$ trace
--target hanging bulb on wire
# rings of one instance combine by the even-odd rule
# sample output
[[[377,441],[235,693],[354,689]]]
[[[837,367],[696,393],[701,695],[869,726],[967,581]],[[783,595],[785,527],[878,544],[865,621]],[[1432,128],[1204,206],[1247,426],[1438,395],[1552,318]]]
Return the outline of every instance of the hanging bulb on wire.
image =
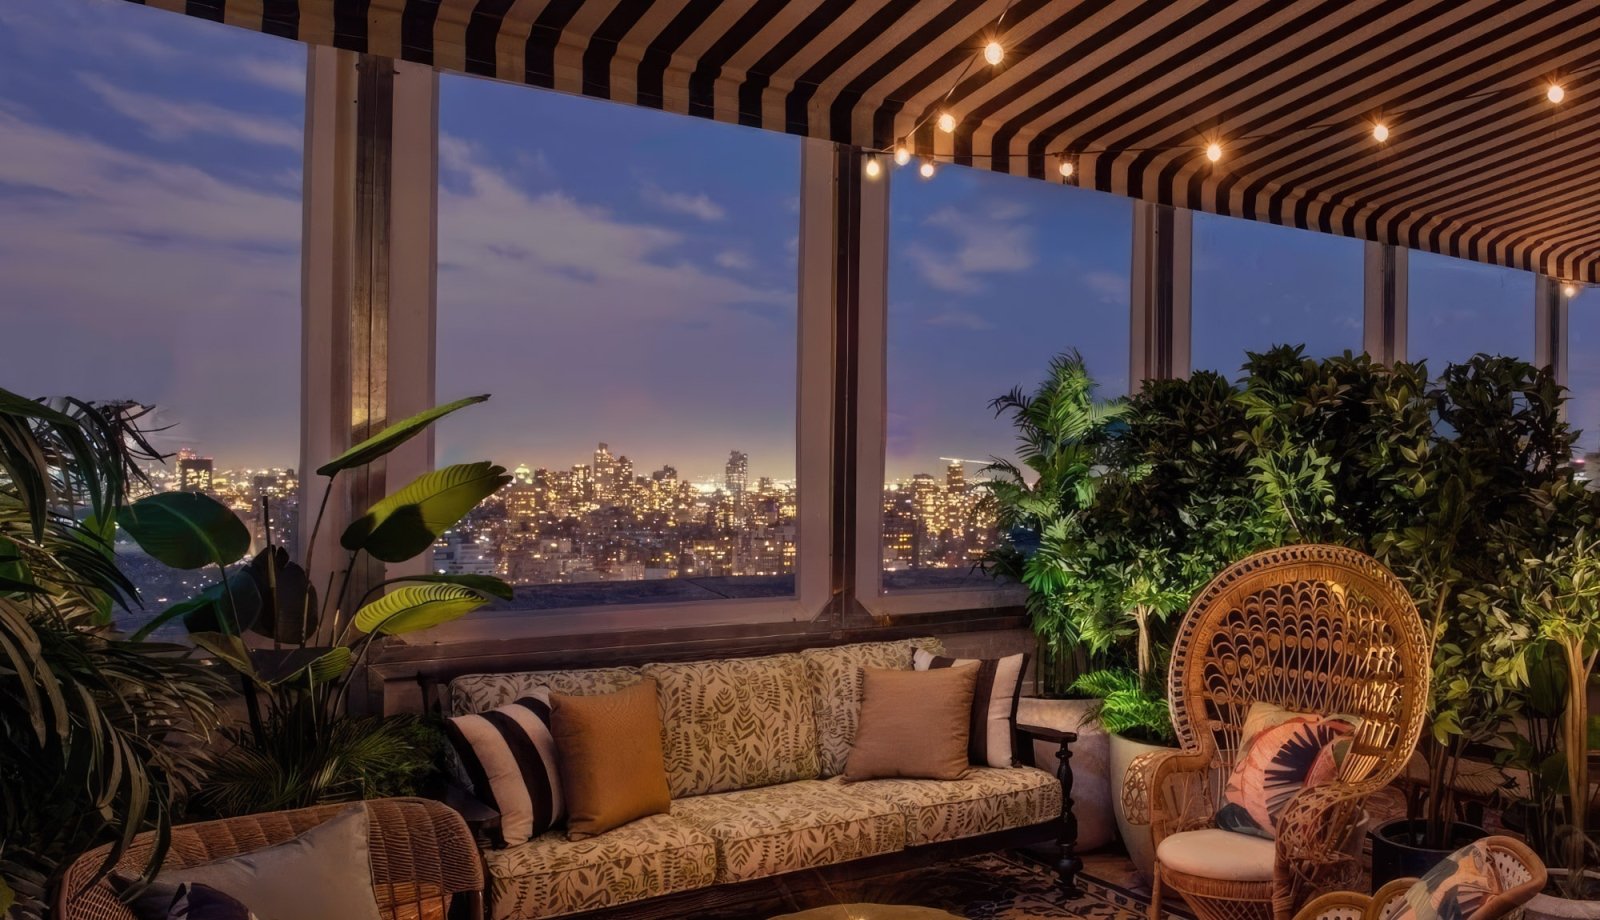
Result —
[[[1071,178],[1074,173],[1074,165],[1070,157],[1063,155],[1059,158],[1058,167],[1058,172],[1064,179]]]
[[[1372,133],[1375,140],[1380,143],[1384,143],[1388,140],[1390,133],[1386,125],[1380,122],[1374,125]]]
[[[998,40],[992,40],[985,46],[984,53],[984,59],[991,65],[999,65],[1004,58],[1004,48]]]
[[[953,133],[956,127],[957,121],[954,115],[947,111],[939,115],[937,121],[937,125],[940,130],[945,133]]]
[[[911,151],[904,143],[900,143],[895,148],[893,155],[893,159],[896,164],[902,166],[906,165],[911,160]]]
[[[1560,85],[1552,82],[1547,88],[1546,97],[1551,104],[1559,104],[1564,101],[1565,95],[1564,88]]]
[[[879,177],[882,171],[882,167],[876,154],[872,154],[867,157],[864,164],[864,173],[870,179],[875,179]]]
[[[1219,162],[1223,154],[1223,150],[1220,143],[1214,141],[1209,143],[1205,150],[1205,156],[1211,163],[1215,163]]]
[[[933,159],[924,159],[919,168],[919,172],[924,179],[931,179],[935,173],[935,165]]]
[[[1561,289],[1563,296],[1569,300],[1575,297],[1579,290],[1578,285],[1572,282],[1564,282]]]

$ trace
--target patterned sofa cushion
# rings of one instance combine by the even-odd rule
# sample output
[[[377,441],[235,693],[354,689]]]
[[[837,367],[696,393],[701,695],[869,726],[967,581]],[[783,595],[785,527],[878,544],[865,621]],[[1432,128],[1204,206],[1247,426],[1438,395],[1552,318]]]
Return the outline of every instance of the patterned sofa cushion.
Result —
[[[817,738],[810,691],[799,655],[787,654],[768,657],[718,660],[678,664],[649,664],[641,672],[658,683],[669,787],[674,798],[762,786],[819,777]]]
[[[665,815],[650,816],[584,841],[569,842],[560,830],[547,833],[519,846],[485,852],[493,920],[529,920],[615,906],[640,899],[703,887],[714,883],[717,865],[716,842],[707,834],[684,821]]]
[[[717,883],[744,881],[801,869],[833,864],[902,849],[905,844],[905,821],[894,803],[880,797],[863,796],[837,782],[799,781],[788,784],[680,799],[673,802],[672,815],[698,827],[718,841]]]
[[[906,822],[907,846],[957,839],[1022,827],[1058,819],[1063,811],[1060,781],[1045,771],[1027,767],[1003,768],[974,767],[958,780],[884,779],[851,784],[848,790],[878,801],[892,802],[902,813]]]
[[[520,672],[464,675],[453,679],[449,685],[449,715],[460,715],[487,711],[510,704],[539,690],[572,695],[592,695],[616,691],[639,680],[639,668],[603,668],[598,669]]]
[[[865,643],[800,651],[812,697],[821,761],[821,776],[834,776],[841,773],[857,727],[861,698],[863,668],[911,669],[913,650],[920,648],[935,654],[943,654],[943,646],[934,637],[888,642]]]

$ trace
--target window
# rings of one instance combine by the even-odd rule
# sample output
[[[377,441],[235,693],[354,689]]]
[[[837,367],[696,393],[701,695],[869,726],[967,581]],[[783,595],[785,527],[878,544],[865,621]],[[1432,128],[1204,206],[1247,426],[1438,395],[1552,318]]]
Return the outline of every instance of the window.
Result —
[[[0,385],[25,395],[135,401],[155,407],[156,445],[175,457],[152,473],[156,488],[207,490],[239,511],[261,538],[261,497],[270,498],[275,538],[292,542],[296,526],[295,469],[299,454],[301,172],[306,51],[297,43],[129,4],[64,0],[41,4],[7,4],[0,15],[0,210],[0,274],[5,280],[6,335],[0,339]],[[121,626],[134,626],[214,579],[214,574],[171,571],[129,545],[118,545],[119,560],[140,590],[145,609],[118,617]]]
[[[1480,352],[1532,360],[1534,356],[1534,274],[1527,272],[1415,251],[1409,255],[1408,348],[1412,360],[1427,359],[1430,372],[1436,376],[1450,363],[1461,362]]]
[[[1363,349],[1364,244],[1358,240],[1198,212],[1193,215],[1191,367],[1235,376],[1249,352],[1262,352],[1275,345],[1304,345],[1307,356],[1320,358]]]
[[[1581,287],[1569,300],[1568,328],[1570,341],[1568,347],[1570,401],[1567,405],[1567,417],[1571,425],[1581,431],[1577,446],[1585,457],[1591,480],[1600,475],[1596,470],[1600,470],[1600,286]]]
[[[800,143],[797,138],[468,78],[441,78],[437,391],[440,400],[490,392],[491,402],[444,420],[437,435],[438,464],[489,458],[513,470],[516,479],[435,546],[437,571],[498,573],[518,586],[512,608],[522,610],[794,596],[798,558],[797,409],[797,273]]]
[[[992,587],[992,581],[973,567],[995,540],[994,525],[979,506],[981,469],[993,457],[1012,459],[1015,436],[1006,420],[996,418],[989,401],[1019,386],[1030,392],[1042,379],[1053,356],[1074,348],[1083,355],[1105,398],[1128,391],[1132,206],[1128,200],[1075,188],[1049,188],[1034,180],[951,166],[927,181],[908,168],[895,172],[890,190],[887,331],[887,406],[881,540],[882,589],[887,593],[950,587]]]

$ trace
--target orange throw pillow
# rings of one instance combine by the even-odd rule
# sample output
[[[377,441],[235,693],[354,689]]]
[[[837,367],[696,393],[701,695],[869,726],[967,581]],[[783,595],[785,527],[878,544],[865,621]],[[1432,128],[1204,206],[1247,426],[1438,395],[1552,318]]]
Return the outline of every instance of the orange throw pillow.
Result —
[[[864,669],[862,701],[857,733],[847,757],[843,778],[847,783],[877,778],[920,778],[950,780],[959,778],[969,766],[968,745],[973,698],[979,669],[974,664],[925,671]]]
[[[551,732],[555,742],[566,806],[568,840],[579,840],[592,837],[640,818],[669,812],[670,800],[663,757],[662,732],[655,680],[645,680],[613,693],[590,696],[551,694]]]

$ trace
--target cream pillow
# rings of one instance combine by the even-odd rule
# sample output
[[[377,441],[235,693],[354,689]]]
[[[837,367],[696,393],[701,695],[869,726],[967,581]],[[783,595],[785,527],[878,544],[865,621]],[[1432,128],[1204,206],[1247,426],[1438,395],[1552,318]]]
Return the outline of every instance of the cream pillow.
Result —
[[[967,665],[923,671],[864,669],[861,711],[855,738],[847,757],[843,777],[846,782],[895,777],[951,780],[960,777],[968,768],[968,740],[978,667]]]

